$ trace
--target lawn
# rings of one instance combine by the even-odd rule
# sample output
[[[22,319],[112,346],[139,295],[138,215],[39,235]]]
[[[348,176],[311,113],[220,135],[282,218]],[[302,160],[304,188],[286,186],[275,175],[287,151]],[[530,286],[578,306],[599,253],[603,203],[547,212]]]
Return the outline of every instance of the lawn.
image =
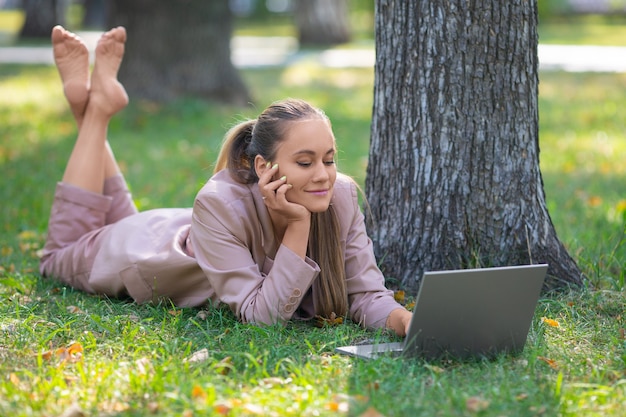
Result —
[[[321,329],[306,323],[261,327],[241,324],[224,308],[180,309],[170,305],[140,306],[125,301],[85,295],[37,276],[37,253],[42,245],[55,182],[59,179],[77,132],[66,109],[55,70],[50,67],[9,65],[0,67],[0,239],[0,416],[55,416],[77,406],[88,415],[144,416],[257,415],[319,416],[343,414],[358,416],[452,415],[457,416],[621,416],[626,408],[625,272],[626,268],[626,74],[540,73],[540,131],[541,165],[549,209],[558,234],[589,278],[587,288],[540,299],[525,351],[517,357],[501,356],[492,361],[450,362],[399,361],[390,358],[362,361],[332,354],[335,346],[366,340],[393,340],[387,333],[365,331],[350,323]],[[247,70],[242,72],[256,99],[255,108],[231,108],[190,100],[164,105],[135,101],[110,125],[110,139],[141,209],[164,206],[189,206],[197,189],[208,179],[223,134],[235,121],[252,116],[272,100],[287,96],[303,97],[326,110],[332,120],[340,151],[339,168],[363,182],[367,158],[373,72],[369,69],[325,69],[307,62],[284,69]]]

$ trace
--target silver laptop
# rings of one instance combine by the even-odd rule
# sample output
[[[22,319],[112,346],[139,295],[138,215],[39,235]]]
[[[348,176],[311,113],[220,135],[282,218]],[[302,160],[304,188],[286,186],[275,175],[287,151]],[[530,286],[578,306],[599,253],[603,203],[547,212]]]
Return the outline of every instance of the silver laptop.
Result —
[[[417,357],[432,359],[447,357],[462,359],[473,357],[492,357],[502,352],[517,354],[523,350],[547,271],[547,264],[429,272],[424,274],[416,300],[409,332],[403,342],[336,347],[336,352],[366,358],[373,358],[382,355]]]

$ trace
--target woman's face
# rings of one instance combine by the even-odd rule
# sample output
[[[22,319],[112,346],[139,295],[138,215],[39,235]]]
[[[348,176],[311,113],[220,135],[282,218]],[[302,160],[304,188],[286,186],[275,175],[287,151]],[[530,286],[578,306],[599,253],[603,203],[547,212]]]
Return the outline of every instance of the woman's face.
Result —
[[[275,158],[271,164],[278,163],[278,174],[276,178],[286,175],[286,182],[293,185],[287,192],[286,197],[288,201],[304,206],[311,212],[321,212],[328,209],[332,195],[337,173],[335,162],[335,139],[331,128],[327,120],[315,118],[290,123],[284,139],[278,146]]]

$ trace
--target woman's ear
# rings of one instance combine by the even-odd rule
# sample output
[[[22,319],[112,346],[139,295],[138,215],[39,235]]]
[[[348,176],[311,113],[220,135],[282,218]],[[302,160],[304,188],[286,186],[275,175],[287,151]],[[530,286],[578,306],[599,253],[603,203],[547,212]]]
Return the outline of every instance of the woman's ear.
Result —
[[[254,160],[254,164],[255,170],[257,177],[259,177],[264,173],[267,168],[268,170],[268,161],[267,161],[260,155],[256,155]]]

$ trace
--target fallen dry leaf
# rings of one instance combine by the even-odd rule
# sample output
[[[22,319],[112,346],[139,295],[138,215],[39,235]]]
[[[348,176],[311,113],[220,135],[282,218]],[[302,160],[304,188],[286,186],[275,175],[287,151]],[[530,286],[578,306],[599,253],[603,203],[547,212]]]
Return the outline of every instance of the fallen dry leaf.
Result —
[[[71,385],[79,381],[79,377],[78,377],[74,375],[64,374],[63,379],[67,386]]]
[[[370,406],[370,407],[363,412],[359,417],[385,417],[385,416],[373,407]]]
[[[314,319],[315,319],[314,323],[316,327],[334,326],[339,325],[343,323],[343,318],[339,316],[336,315],[336,313],[332,312],[329,319],[318,315],[316,315]]]
[[[205,310],[201,310],[196,314],[196,318],[200,320],[206,320],[209,314],[209,312]]]
[[[11,247],[5,247],[7,246],[0,248],[0,255],[4,258],[5,258],[12,254],[13,250],[13,248]]]
[[[367,388],[368,386],[369,390],[373,390],[375,391],[379,390],[380,386],[379,382],[377,381],[375,381],[368,384],[367,383]]]
[[[558,369],[558,365],[555,360],[546,357],[540,356],[539,356],[536,358],[544,362],[549,365],[552,369]]]
[[[200,350],[195,352],[189,357],[183,360],[184,363],[193,363],[202,362],[208,360],[209,356],[208,349],[204,348]]]
[[[21,382],[18,376],[14,373],[10,373],[9,378],[10,382],[15,386],[19,387],[21,383]]]
[[[66,348],[64,347],[53,350],[52,349],[42,353],[41,355],[43,360],[50,360],[56,357],[59,359],[61,364],[68,362],[73,363],[77,362],[82,360],[82,356],[83,348],[81,344],[75,341]]]
[[[152,371],[153,369],[152,363],[150,359],[145,357],[143,358],[137,359],[135,362],[137,374],[146,375]]]
[[[259,381],[259,385],[261,385],[268,388],[271,388],[275,386],[283,386],[288,384],[292,382],[292,378],[287,378],[285,379],[277,377],[269,377],[263,379]]]
[[[332,412],[337,412],[346,413],[349,409],[349,405],[347,401],[342,401],[338,402],[336,401],[332,401],[328,403],[327,402],[326,407],[327,409]]]
[[[445,372],[445,369],[442,368],[434,365],[425,364],[424,366],[428,369],[435,373],[441,373]]]
[[[231,370],[233,368],[232,363],[232,359],[229,355],[220,361],[215,365],[214,366],[215,371],[220,374],[223,375],[227,375]]]
[[[522,367],[527,367],[528,365],[528,360],[526,359],[518,359],[514,361],[515,364]]]
[[[203,388],[198,385],[194,385],[191,394],[192,398],[197,399],[204,399],[208,396],[207,395]]]
[[[466,401],[466,408],[468,411],[476,413],[482,411],[486,410],[489,406],[489,401],[486,400],[480,397],[474,396],[469,398]]]
[[[21,305],[27,304],[31,302],[32,302],[32,300],[30,296],[17,293],[16,293],[9,297],[9,301],[17,303]]]
[[[559,327],[559,325],[560,325],[558,321],[544,317],[541,318],[541,319],[543,323],[544,323],[549,326],[554,327]]]
[[[83,352],[83,348],[81,344],[77,342],[73,342],[67,349],[67,353],[70,355],[74,355],[78,353],[82,353]]]
[[[405,293],[403,290],[399,290],[394,292],[394,300],[401,304],[405,302]]]
[[[216,404],[213,408],[213,409],[217,414],[226,416],[227,415],[230,413],[231,409],[231,407],[225,404]]]
[[[591,196],[588,200],[588,204],[592,207],[597,207],[602,204],[602,198],[598,196]]]
[[[130,409],[130,405],[124,402],[120,401],[112,400],[114,401],[105,401],[102,403],[100,405],[103,410],[103,411],[110,412],[120,413],[126,411]]]
[[[37,238],[37,234],[35,231],[29,230],[24,230],[18,234],[18,239],[21,240],[26,240],[33,239]]]
[[[67,306],[66,309],[69,313],[74,314],[83,314],[84,312],[79,307],[71,305],[72,306]]]

